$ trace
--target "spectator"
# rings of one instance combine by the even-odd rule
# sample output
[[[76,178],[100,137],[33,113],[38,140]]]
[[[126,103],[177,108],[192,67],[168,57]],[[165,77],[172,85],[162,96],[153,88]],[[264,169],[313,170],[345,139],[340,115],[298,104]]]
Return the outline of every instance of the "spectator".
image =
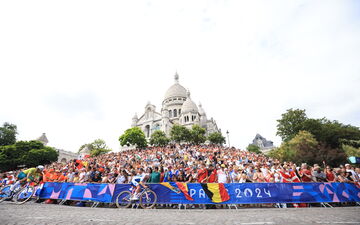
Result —
[[[301,179],[302,182],[312,182],[313,180],[311,172],[308,168],[308,165],[305,163],[304,162],[301,166],[301,170],[299,171],[299,175]]]
[[[205,163],[201,163],[201,167],[198,171],[197,178],[198,183],[205,183],[206,181],[207,176],[208,178],[208,169],[207,171]]]
[[[324,172],[322,172],[320,167],[318,166],[316,167],[315,167],[313,172],[312,175],[314,179],[315,182],[326,182],[327,180],[326,181],[326,176]]]
[[[154,169],[154,171],[150,174],[150,178],[149,182],[152,183],[159,183],[160,181],[160,177],[161,175],[158,170],[160,169],[156,166]]]
[[[229,181],[229,176],[226,168],[224,167],[227,167],[223,164],[221,164],[221,166],[219,170],[217,171],[217,175],[218,183],[228,183]]]
[[[328,165],[327,165],[325,169],[326,179],[327,182],[336,182],[337,178],[336,180],[336,176],[335,173],[334,173],[332,168]]]

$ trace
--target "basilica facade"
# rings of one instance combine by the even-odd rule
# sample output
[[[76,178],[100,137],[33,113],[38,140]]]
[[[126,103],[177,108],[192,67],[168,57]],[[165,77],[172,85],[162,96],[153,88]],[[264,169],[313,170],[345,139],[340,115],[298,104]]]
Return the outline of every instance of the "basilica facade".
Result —
[[[161,112],[156,112],[156,107],[149,102],[145,107],[145,111],[139,118],[136,113],[132,119],[132,127],[138,127],[142,129],[148,139],[154,131],[159,130],[163,131],[168,137],[170,134],[170,129],[175,123],[190,128],[195,124],[205,128],[207,134],[219,131],[216,122],[213,118],[208,119],[206,114],[201,104],[197,105],[191,98],[190,91],[185,89],[179,82],[179,76],[176,72],[175,77],[175,82],[166,92],[162,104]]]

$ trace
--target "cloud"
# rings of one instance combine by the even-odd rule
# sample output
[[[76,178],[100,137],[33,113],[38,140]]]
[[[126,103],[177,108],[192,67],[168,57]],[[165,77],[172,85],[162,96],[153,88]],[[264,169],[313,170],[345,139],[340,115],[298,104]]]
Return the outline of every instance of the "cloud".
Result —
[[[89,116],[93,119],[99,120],[103,119],[103,114],[101,110],[102,109],[101,104],[101,100],[97,97],[95,93],[91,92],[83,92],[79,93],[55,93],[51,95],[45,97],[44,104],[49,106],[53,110],[58,113],[62,113],[71,119],[81,117],[85,115]]]
[[[175,71],[179,72],[181,84],[190,89],[194,102],[201,102],[209,117],[214,117],[223,131],[229,130],[231,143],[244,148],[258,133],[280,145],[281,140],[276,135],[276,120],[289,108],[305,108],[310,117],[324,117],[359,126],[360,66],[360,1],[315,1],[303,0],[289,1],[285,0],[273,1],[167,1],[110,1],[99,3],[95,1],[68,1],[54,2],[44,1],[15,3],[10,1],[4,2],[0,8],[0,20],[8,22],[0,24],[0,63],[0,122],[8,121],[18,125],[20,139],[33,139],[46,132],[51,145],[68,150],[75,151],[83,144],[102,137],[114,150],[119,148],[118,136],[130,126],[132,117],[135,112],[140,116],[148,99],[160,109],[165,91],[172,85]]]

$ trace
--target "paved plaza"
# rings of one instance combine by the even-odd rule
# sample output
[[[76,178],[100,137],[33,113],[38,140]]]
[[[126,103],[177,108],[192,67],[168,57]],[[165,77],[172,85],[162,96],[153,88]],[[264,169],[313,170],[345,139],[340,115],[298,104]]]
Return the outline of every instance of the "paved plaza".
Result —
[[[132,209],[97,208],[50,205],[31,203],[27,203],[23,205],[16,205],[10,202],[0,203],[1,224],[34,224],[38,225],[43,224],[136,224],[181,224],[185,225],[196,224],[220,224],[224,225],[229,224],[255,224],[259,225],[264,224],[360,224],[360,207],[315,208],[310,208],[296,209],[292,208],[286,209],[264,208],[253,208],[234,210],[223,209],[213,210],[202,210],[196,209],[188,210],[166,209],[156,209],[152,210]]]

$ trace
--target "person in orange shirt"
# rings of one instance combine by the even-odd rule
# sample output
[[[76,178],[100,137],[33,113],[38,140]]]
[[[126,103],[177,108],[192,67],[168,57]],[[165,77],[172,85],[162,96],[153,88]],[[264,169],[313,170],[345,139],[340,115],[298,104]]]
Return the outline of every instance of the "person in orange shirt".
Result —
[[[54,169],[49,169],[44,172],[43,181],[46,182],[53,182],[52,177],[51,179],[53,172],[54,174]]]
[[[43,172],[43,182],[50,182],[48,180],[48,176],[49,174],[48,169],[45,169]]]
[[[60,173],[59,177],[58,178],[58,182],[66,182],[67,181],[67,177],[65,173]]]
[[[53,174],[52,172],[49,178],[51,181],[52,182],[57,182],[59,175],[58,176],[59,172],[57,169],[55,172],[54,170]]]

